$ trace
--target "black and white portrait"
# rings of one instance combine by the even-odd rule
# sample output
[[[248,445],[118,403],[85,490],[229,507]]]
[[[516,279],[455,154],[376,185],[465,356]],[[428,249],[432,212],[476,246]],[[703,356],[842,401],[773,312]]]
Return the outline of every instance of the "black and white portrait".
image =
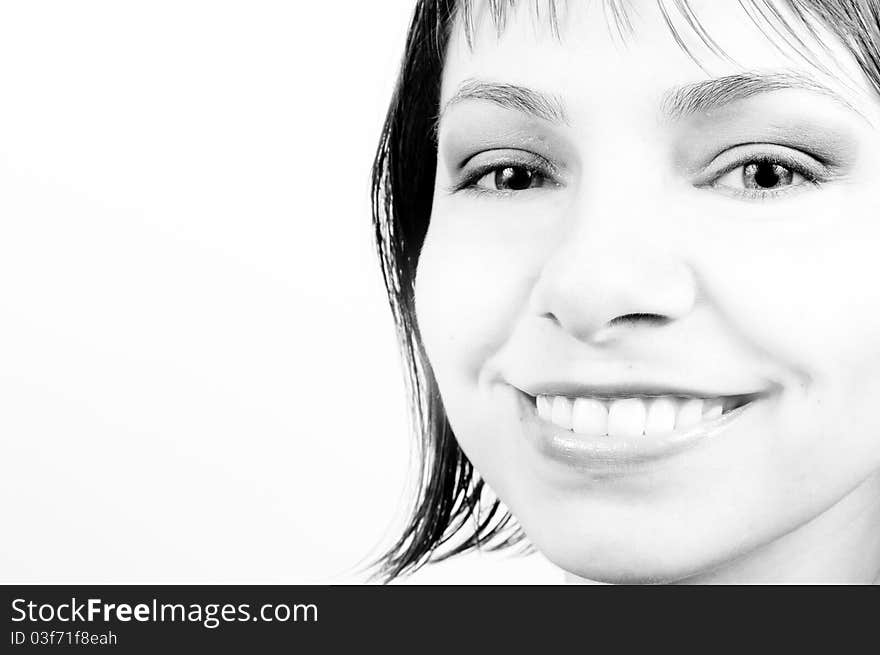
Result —
[[[874,0],[399,0],[370,3],[187,2],[5,2],[0,10],[0,291],[0,416],[4,541],[0,562],[5,582],[248,583],[353,583],[872,584],[880,577],[880,259],[880,4]]]

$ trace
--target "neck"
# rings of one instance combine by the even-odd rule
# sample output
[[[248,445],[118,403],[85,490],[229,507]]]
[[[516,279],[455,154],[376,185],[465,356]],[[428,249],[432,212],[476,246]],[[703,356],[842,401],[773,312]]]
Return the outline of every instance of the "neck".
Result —
[[[880,471],[869,477],[836,504],[815,518],[772,542],[750,552],[711,571],[701,573],[679,581],[680,584],[880,584]],[[566,581],[572,583],[592,583],[572,574],[566,574]]]

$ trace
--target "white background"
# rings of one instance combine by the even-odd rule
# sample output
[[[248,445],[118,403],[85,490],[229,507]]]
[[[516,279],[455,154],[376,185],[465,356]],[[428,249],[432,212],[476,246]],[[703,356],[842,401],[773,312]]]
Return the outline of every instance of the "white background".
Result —
[[[0,582],[291,583],[359,581],[359,567],[392,538],[403,517],[410,447],[400,363],[371,240],[368,194],[371,160],[403,45],[413,0],[328,2],[56,1],[0,2],[0,544]],[[539,557],[513,560],[473,556],[413,577],[422,582],[556,582],[561,575]]]

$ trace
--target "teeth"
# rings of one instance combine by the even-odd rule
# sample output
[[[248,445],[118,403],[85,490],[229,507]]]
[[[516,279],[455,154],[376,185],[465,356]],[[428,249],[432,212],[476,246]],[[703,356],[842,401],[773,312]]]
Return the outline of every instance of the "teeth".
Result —
[[[556,425],[567,429],[571,429],[572,401],[566,397],[556,396],[553,400],[551,416],[551,421]]]
[[[693,398],[684,401],[679,408],[676,418],[676,423],[675,428],[680,431],[691,427],[697,424],[702,420],[703,399]]]
[[[676,401],[668,397],[660,397],[652,400],[648,409],[646,421],[645,432],[645,436],[651,436],[670,433],[674,431],[677,406]]]
[[[541,395],[536,398],[538,416],[539,415],[542,419],[549,421],[551,420],[552,408],[552,396]]]
[[[574,432],[591,436],[599,436],[607,434],[608,424],[608,411],[604,402],[593,398],[578,398],[574,403],[572,414],[572,428]]]
[[[703,412],[703,420],[712,420],[721,416],[723,412],[723,401],[716,399],[713,399],[704,401]]]
[[[637,398],[626,398],[612,401],[609,406],[608,417],[608,435],[612,437],[633,438],[644,434],[646,420],[646,410],[644,400]]]
[[[539,395],[536,399],[537,414],[540,418],[562,428],[580,434],[593,437],[605,436],[623,438],[651,437],[689,429],[701,423],[715,420],[737,405],[734,398],[684,398],[672,396],[616,398],[612,399],[591,397],[574,399],[563,396]]]

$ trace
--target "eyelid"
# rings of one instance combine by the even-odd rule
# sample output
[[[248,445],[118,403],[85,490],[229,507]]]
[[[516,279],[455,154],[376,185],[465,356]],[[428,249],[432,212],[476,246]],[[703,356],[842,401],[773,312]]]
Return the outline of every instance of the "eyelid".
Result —
[[[700,187],[711,186],[717,179],[740,166],[756,161],[772,161],[803,175],[811,182],[826,181],[835,176],[835,169],[819,157],[792,147],[769,143],[755,143],[741,144],[728,149],[713,158],[703,169],[694,181],[694,186]]]
[[[495,169],[507,166],[514,166],[521,167],[536,171],[544,175],[553,186],[561,186],[562,173],[561,168],[545,157],[531,151],[514,148],[495,148],[476,153],[468,157],[458,166],[457,179],[450,190],[454,192],[470,187],[485,175]]]

